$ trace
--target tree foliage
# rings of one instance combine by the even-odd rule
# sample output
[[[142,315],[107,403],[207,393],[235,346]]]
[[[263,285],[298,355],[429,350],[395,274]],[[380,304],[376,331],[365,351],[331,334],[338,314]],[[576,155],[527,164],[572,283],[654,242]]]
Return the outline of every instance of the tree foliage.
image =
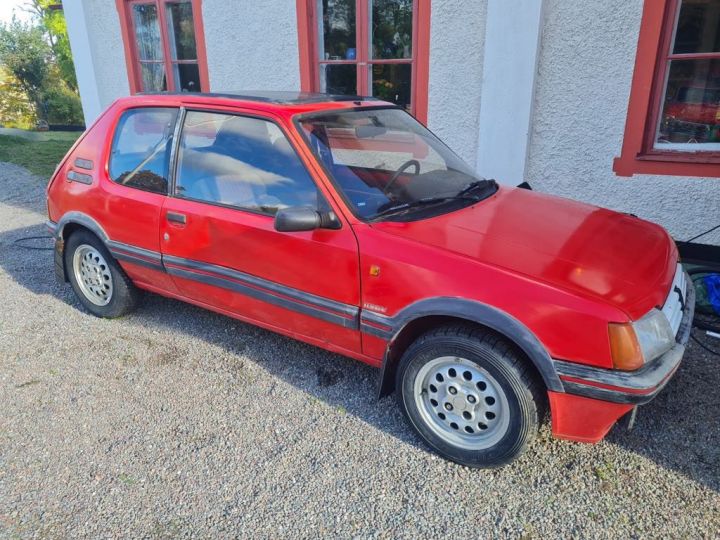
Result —
[[[77,83],[64,12],[60,9],[54,9],[53,6],[57,6],[59,0],[29,0],[26,5],[28,10],[36,16],[45,32],[53,52],[60,75],[70,89],[77,92]]]
[[[0,24],[0,67],[7,73],[8,83],[21,90],[33,106],[35,118],[58,124],[83,124],[81,104],[77,93],[73,67],[68,45],[63,17],[62,27],[58,26],[51,32],[47,25],[59,23],[55,16],[56,11],[48,10],[47,20],[36,16],[42,24],[21,22],[14,18],[9,24]],[[18,109],[12,109],[11,103],[19,104],[21,102],[9,100],[4,109],[0,107],[0,122],[13,123],[13,115],[24,114]],[[68,68],[67,63],[62,61],[63,47],[67,49],[67,59],[72,77],[69,81],[65,72]],[[41,6],[46,0],[32,0]]]
[[[77,96],[77,94],[64,85],[56,85],[47,88],[44,93],[44,100],[43,105],[46,109],[46,119],[49,124],[76,125],[83,123],[83,113],[80,101]]]
[[[0,123],[5,127],[12,127],[24,129],[29,129],[33,127],[35,122],[35,107],[33,103],[29,101],[28,97],[24,90],[15,77],[5,69],[0,68]]]
[[[0,63],[6,70],[12,74],[29,98],[35,104],[38,114],[42,110],[43,90],[47,85],[50,72],[51,49],[44,36],[43,30],[39,27],[23,23],[14,18],[8,25],[0,25]]]

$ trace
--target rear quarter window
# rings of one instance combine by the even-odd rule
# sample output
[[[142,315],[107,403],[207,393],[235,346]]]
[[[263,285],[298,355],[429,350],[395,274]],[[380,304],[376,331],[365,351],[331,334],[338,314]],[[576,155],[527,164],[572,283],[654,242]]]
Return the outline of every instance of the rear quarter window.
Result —
[[[125,111],[117,124],[110,153],[109,168],[110,179],[119,184],[156,193],[167,194],[168,188],[169,165],[173,135],[178,114],[178,108],[139,108]]]

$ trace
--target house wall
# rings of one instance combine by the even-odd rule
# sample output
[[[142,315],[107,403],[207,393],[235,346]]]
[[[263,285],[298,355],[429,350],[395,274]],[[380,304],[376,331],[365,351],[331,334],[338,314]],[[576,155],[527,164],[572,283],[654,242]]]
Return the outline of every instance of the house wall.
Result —
[[[221,0],[204,0],[202,4],[210,87],[212,91],[249,90],[299,90],[300,86],[297,22],[294,0],[236,0],[232,2]],[[89,64],[78,64],[76,68],[80,80],[88,79],[84,89],[81,83],[81,96],[87,124],[91,122],[116,99],[129,94],[129,87],[124,48],[115,0],[68,0],[65,7],[71,43]]]
[[[613,157],[620,155],[642,11],[642,0],[607,0],[603,2],[569,2],[561,0],[545,0],[525,177],[536,189],[635,214],[666,226],[677,239],[688,239],[719,221],[720,180],[656,176],[616,177],[612,170]],[[297,25],[294,0],[203,0],[203,14],[211,90],[274,89],[300,89]],[[431,21],[428,126],[468,162],[477,164],[479,141],[494,134],[493,125],[480,125],[480,120],[488,0],[461,3],[453,0],[433,0]],[[72,47],[83,47],[83,28],[88,46],[80,55],[85,63],[90,59],[93,72],[80,77],[84,64],[78,66],[84,108],[89,122],[116,98],[129,92],[122,39],[114,0],[65,0]],[[720,232],[702,239],[720,245]],[[94,93],[90,83],[94,77],[96,88]]]
[[[65,2],[64,8],[68,24],[68,31],[74,55],[86,123],[90,123],[111,103],[119,97],[125,96],[130,92],[125,62],[124,50],[118,16],[114,0],[71,0]]]
[[[483,59],[487,9],[487,0],[468,2],[458,2],[454,0],[433,0],[431,10],[431,26],[428,105],[428,127],[469,163],[474,164],[477,153],[478,129],[482,83]]]
[[[642,0],[606,0],[602,2],[569,2],[562,0],[546,0],[544,25],[536,85],[527,178],[535,189],[631,213],[662,224],[678,239],[685,240],[720,222],[720,179],[709,179],[642,175],[619,179],[612,171],[612,159],[620,154],[624,130],[642,11]],[[720,233],[704,237],[701,242],[720,244]]]
[[[210,86],[213,91],[262,90],[300,90],[300,74],[295,0],[235,0],[231,2],[224,0],[203,0],[203,15]]]

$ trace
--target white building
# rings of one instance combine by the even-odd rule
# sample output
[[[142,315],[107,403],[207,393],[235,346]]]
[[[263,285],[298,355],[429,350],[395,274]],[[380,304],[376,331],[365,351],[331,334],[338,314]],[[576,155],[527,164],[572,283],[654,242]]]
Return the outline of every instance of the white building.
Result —
[[[636,214],[666,226],[677,239],[688,239],[720,222],[720,93],[720,0],[380,0],[63,0],[86,120],[89,124],[114,98],[141,91],[303,90],[374,95],[403,104],[482,174],[513,185],[527,179],[533,188]],[[703,238],[705,243],[720,244],[720,230]]]

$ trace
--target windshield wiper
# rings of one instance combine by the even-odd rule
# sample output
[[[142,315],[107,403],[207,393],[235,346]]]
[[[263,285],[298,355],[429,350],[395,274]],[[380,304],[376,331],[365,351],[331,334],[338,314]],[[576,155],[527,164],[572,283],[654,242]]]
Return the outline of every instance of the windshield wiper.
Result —
[[[405,203],[398,204],[385,209],[380,212],[371,218],[374,221],[380,218],[405,212],[416,208],[434,204],[441,204],[449,201],[466,200],[477,202],[492,194],[497,188],[496,180],[488,179],[474,181],[464,187],[461,191],[454,195],[428,197]]]
[[[460,192],[458,192],[457,196],[462,196],[481,190],[491,189],[494,190],[497,188],[497,182],[493,179],[483,179],[474,181],[465,186]]]
[[[474,202],[480,201],[480,197],[474,195],[464,194],[456,194],[458,195],[445,196],[428,197],[405,203],[392,206],[380,212],[372,217],[372,221],[382,217],[385,217],[428,205],[445,203],[445,202],[457,200],[468,200]]]

